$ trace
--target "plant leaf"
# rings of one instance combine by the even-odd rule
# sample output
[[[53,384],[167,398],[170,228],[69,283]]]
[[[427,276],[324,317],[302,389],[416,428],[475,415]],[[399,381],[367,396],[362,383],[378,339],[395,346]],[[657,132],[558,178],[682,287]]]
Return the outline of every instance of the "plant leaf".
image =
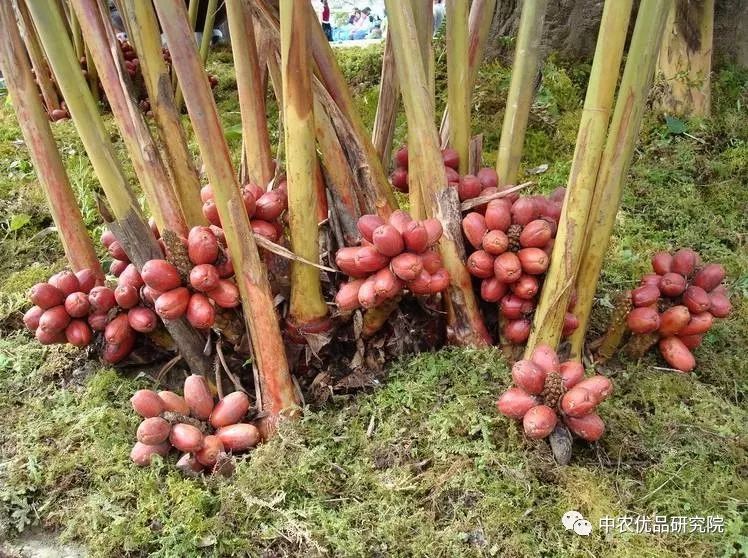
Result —
[[[666,125],[669,133],[676,135],[684,134],[687,129],[686,123],[680,119],[672,116],[666,115],[665,117],[666,121]]]

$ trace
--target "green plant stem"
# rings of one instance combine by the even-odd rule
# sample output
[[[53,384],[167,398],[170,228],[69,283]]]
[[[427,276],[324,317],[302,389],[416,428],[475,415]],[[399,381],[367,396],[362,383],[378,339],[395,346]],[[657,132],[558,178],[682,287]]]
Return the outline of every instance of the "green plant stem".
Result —
[[[468,42],[468,22],[469,4],[468,0],[453,0],[446,3],[447,33],[448,98],[447,106],[451,116],[450,146],[459,153],[459,173],[468,174],[470,134],[470,104],[471,90],[468,85],[470,81],[469,76],[470,70]]]

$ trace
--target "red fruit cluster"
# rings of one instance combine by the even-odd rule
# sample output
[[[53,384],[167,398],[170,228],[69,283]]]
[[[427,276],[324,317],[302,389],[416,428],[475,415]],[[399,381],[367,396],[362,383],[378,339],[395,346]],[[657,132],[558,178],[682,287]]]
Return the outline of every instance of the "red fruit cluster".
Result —
[[[561,420],[574,435],[591,442],[601,439],[605,429],[604,422],[596,412],[597,406],[613,392],[612,382],[605,376],[597,375],[585,378],[583,364],[573,361],[560,362],[556,352],[547,345],[541,345],[534,351],[530,360],[517,360],[512,369],[513,387],[503,393],[496,404],[500,413],[510,418],[522,420],[525,434],[529,437],[537,439],[549,436]]]
[[[459,166],[459,154],[453,148],[444,148],[442,154],[448,184],[456,188],[461,201],[496,192],[498,187],[498,176],[494,168],[487,167],[481,168],[477,175],[468,175],[460,176],[458,172]],[[389,177],[393,187],[404,193],[409,192],[408,171],[408,149],[406,145],[395,152],[394,159],[394,170]]]
[[[659,336],[659,351],[671,367],[682,372],[691,372],[697,364],[691,351],[700,345],[706,332],[712,327],[714,318],[724,318],[731,312],[731,306],[726,289],[722,282],[725,277],[725,267],[716,263],[710,263],[702,266],[699,254],[690,249],[681,249],[672,254],[664,251],[656,253],[652,259],[653,273],[644,275],[639,286],[630,293],[633,307],[627,318],[628,329],[637,334],[655,334]]]
[[[394,298],[407,289],[416,295],[429,295],[439,293],[448,287],[450,279],[438,253],[433,249],[443,234],[442,224],[436,219],[413,220],[407,212],[397,209],[386,222],[376,215],[365,215],[360,218],[357,225],[362,237],[361,246],[340,248],[336,255],[336,264],[342,272],[353,279],[349,282],[342,284],[336,296],[336,302],[341,311],[348,312],[361,307],[367,309],[377,306],[386,300]]]
[[[207,381],[201,375],[191,375],[185,380],[183,397],[171,391],[156,392],[144,389],[136,392],[130,400],[135,412],[144,419],[137,429],[137,441],[131,451],[131,460],[140,467],[149,465],[154,455],[166,456],[173,447],[183,454],[175,465],[186,474],[192,475],[202,472],[212,472],[217,463],[228,454],[246,451],[257,446],[261,437],[259,429],[253,424],[244,421],[250,408],[249,398],[244,392],[236,391],[225,396],[216,403]]]
[[[480,295],[485,302],[500,303],[500,312],[507,321],[503,328],[503,336],[513,343],[520,344],[526,341],[530,332],[532,315],[539,297],[542,281],[549,264],[565,189],[559,188],[547,198],[542,196],[522,197],[514,195],[492,200],[485,205],[465,215],[462,224],[463,232],[467,241],[475,250],[468,258],[467,267],[470,273],[481,280]],[[578,325],[578,319],[569,311],[566,315],[563,332],[564,337],[570,335]]]
[[[242,186],[242,196],[252,229],[255,233],[263,236],[274,242],[278,242],[283,233],[283,227],[280,221],[280,217],[287,208],[287,187],[285,179],[281,179],[276,189],[269,191],[265,191],[261,187],[251,183]],[[221,227],[221,223],[211,186],[206,184],[201,190],[202,210],[204,215],[213,226]]]

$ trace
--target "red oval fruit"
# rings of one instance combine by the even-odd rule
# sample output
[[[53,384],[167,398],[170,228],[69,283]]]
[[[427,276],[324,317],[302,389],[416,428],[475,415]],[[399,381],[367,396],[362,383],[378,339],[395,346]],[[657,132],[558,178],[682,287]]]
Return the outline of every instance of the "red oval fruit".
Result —
[[[631,291],[631,300],[634,306],[639,307],[650,306],[658,301],[661,294],[658,287],[649,283],[648,285],[643,285]]]
[[[155,301],[162,293],[154,290],[147,286],[143,286],[140,291],[141,300],[146,304],[150,306],[155,306]]]
[[[427,231],[422,222],[418,221],[411,221],[406,225],[405,230],[402,234],[406,246],[409,251],[416,253],[422,253],[429,247],[429,236]]]
[[[61,332],[67,327],[70,322],[71,318],[63,305],[59,305],[46,310],[44,312],[39,319],[39,328],[46,332]]]
[[[240,305],[241,302],[240,293],[237,286],[231,281],[227,279],[220,279],[216,288],[211,290],[206,293],[220,308],[234,308]]]
[[[535,247],[540,248],[546,245],[553,235],[548,221],[541,219],[536,219],[526,224],[521,232],[519,240],[520,244],[523,248]]]
[[[181,280],[179,272],[172,264],[165,260],[161,259],[154,259],[145,263],[141,271],[141,276],[146,285],[156,290],[164,293],[176,289],[181,286]]]
[[[590,392],[597,404],[598,404],[608,398],[613,391],[613,385],[610,379],[602,375],[598,374],[583,380],[577,384],[578,387],[583,388]]]
[[[732,307],[729,298],[724,294],[713,292],[709,294],[710,304],[709,312],[715,317],[720,318],[725,318],[730,314]]]
[[[511,212],[513,224],[526,225],[539,217],[539,212],[535,199],[528,197],[521,197],[512,204]]]
[[[156,313],[164,320],[175,320],[180,318],[185,314],[190,298],[190,292],[185,287],[179,287],[163,293],[156,299],[155,306]]]
[[[689,350],[692,350],[700,346],[704,336],[703,334],[699,334],[695,335],[690,335],[686,336],[678,335],[678,337]]]
[[[649,307],[640,307],[632,309],[627,318],[627,323],[628,327],[632,332],[640,334],[652,333],[660,327],[660,317],[656,309]]]
[[[662,276],[659,284],[659,288],[662,294],[669,297],[676,297],[680,295],[685,291],[687,284],[685,277],[678,273],[674,272],[670,272]]]
[[[512,252],[506,252],[496,257],[494,264],[494,272],[496,277],[501,281],[508,284],[513,283],[519,279],[522,274],[522,265],[517,255]]]
[[[140,442],[136,442],[131,451],[130,458],[137,466],[148,466],[152,462],[153,456],[158,455],[162,457],[167,455],[171,446],[169,443],[165,443],[155,446],[147,445]]]
[[[706,333],[711,327],[713,323],[713,317],[711,313],[708,312],[704,312],[699,314],[693,314],[687,325],[678,332],[681,336],[693,335]]]
[[[393,298],[401,292],[404,286],[403,282],[387,267],[385,267],[377,272],[374,276],[374,289],[379,299],[381,300]]]
[[[532,275],[539,275],[545,272],[548,268],[550,259],[548,255],[541,248],[531,247],[520,249],[517,253],[521,266],[523,272]]]
[[[477,250],[470,255],[467,260],[467,268],[471,275],[483,279],[484,279],[494,276],[494,257],[484,250]]]
[[[87,321],[93,331],[103,331],[108,323],[108,315],[105,313],[91,313],[88,317]]]
[[[542,392],[545,384],[547,373],[539,364],[530,360],[520,360],[515,362],[512,368],[512,377],[515,384],[526,392],[532,395],[537,395]]]
[[[491,277],[483,280],[481,283],[481,289],[480,293],[483,300],[487,302],[498,302],[503,297],[504,297],[508,289],[507,285],[501,282],[495,277]]]
[[[136,435],[138,442],[148,445],[157,445],[163,443],[169,438],[169,434],[171,430],[171,423],[160,417],[150,417],[141,422],[137,430]]]
[[[572,361],[567,361],[560,363],[559,372],[564,386],[567,390],[573,387],[584,379],[585,372],[584,367],[580,362]]]
[[[253,190],[242,186],[241,192],[242,198],[245,208],[247,215],[250,219],[254,216],[256,209],[256,199]]]
[[[207,329],[213,326],[215,322],[215,310],[206,295],[199,293],[195,293],[190,297],[186,312],[186,316],[189,323],[196,329]]]
[[[203,203],[202,212],[204,216],[212,225],[221,227],[221,222],[220,217],[217,206],[212,199]]]
[[[134,333],[132,329],[129,325],[128,317],[126,313],[122,313],[118,315],[108,323],[104,331],[104,337],[107,343],[118,345],[123,343],[127,343],[129,338],[134,337]]]
[[[96,273],[91,269],[86,268],[80,270],[76,272],[76,276],[79,282],[80,286],[80,291],[86,294],[88,294],[90,291],[96,284],[99,278]]]
[[[148,333],[154,331],[158,324],[158,319],[155,313],[151,309],[140,306],[130,309],[127,314],[128,323],[133,330],[143,333]]]
[[[429,295],[432,291],[431,285],[432,279],[432,275],[425,270],[422,270],[416,278],[408,283],[408,287],[414,295]]]
[[[419,255],[422,265],[424,270],[431,274],[435,273],[444,266],[440,256],[438,252],[434,251],[427,251]]]
[[[377,250],[382,254],[389,257],[393,257],[403,252],[405,246],[403,237],[394,226],[387,224],[383,224],[373,231],[372,236],[372,242]]]
[[[496,403],[497,408],[500,413],[510,418],[521,420],[527,412],[532,408],[538,405],[538,400],[518,387],[513,387],[504,392],[500,397]]]
[[[659,341],[659,349],[663,357],[671,367],[682,372],[690,372],[695,368],[696,364],[694,356],[680,338],[672,336],[664,338]]]
[[[135,392],[130,401],[135,412],[142,417],[146,418],[155,417],[159,415],[165,410],[163,402],[153,390],[142,389]]]
[[[560,368],[560,364],[558,356],[555,350],[553,350],[548,344],[541,344],[536,347],[531,356],[531,361],[541,367],[546,373],[559,372]]]
[[[459,163],[459,155],[457,151],[452,148],[448,147],[441,150],[444,165],[458,171]]]
[[[73,318],[81,318],[88,315],[90,308],[90,304],[88,299],[88,295],[82,292],[74,292],[67,296],[64,304],[66,312]]]
[[[706,265],[697,272],[693,279],[692,284],[693,285],[701,288],[707,292],[709,292],[716,288],[724,279],[726,275],[725,269],[721,264],[711,263]]]
[[[166,390],[164,391],[159,391],[158,395],[162,402],[165,410],[177,413],[186,416],[190,414],[190,409],[184,398],[171,391]]]
[[[588,390],[578,384],[565,393],[562,398],[560,404],[560,408],[566,415],[574,417],[580,417],[591,413],[597,405],[597,401],[594,395]]]
[[[108,229],[104,229],[100,237],[100,241],[105,248],[108,248],[116,239],[114,233]]]
[[[483,188],[483,187],[479,180],[476,176],[469,174],[461,176],[457,188],[458,196],[461,202],[462,201],[475,198],[479,196]]]
[[[65,296],[63,292],[48,283],[39,283],[30,288],[29,297],[32,303],[33,304],[40,307],[44,310],[64,304]]]
[[[491,230],[499,230],[503,232],[507,231],[512,222],[511,203],[504,198],[501,198],[492,200],[487,204],[485,212],[485,218],[486,226]]]
[[[129,285],[137,289],[139,289],[145,284],[140,274],[134,264],[128,264],[119,276],[118,279],[118,285]]]
[[[409,192],[408,171],[406,168],[396,167],[390,175],[390,181],[393,187],[399,191],[403,193]]]
[[[477,177],[481,184],[482,188],[498,188],[499,179],[498,175],[495,169],[490,167],[484,167],[478,170]]]
[[[190,408],[192,416],[201,420],[207,420],[209,417],[214,407],[214,400],[206,380],[203,376],[192,374],[186,378],[184,385],[184,398]]]
[[[407,224],[413,220],[408,213],[402,210],[396,210],[390,215],[388,223],[392,225],[402,234],[404,234]]]
[[[44,311],[45,310],[38,306],[33,306],[26,311],[23,317],[23,321],[26,328],[31,331],[35,331],[39,325],[39,320]]]
[[[352,277],[363,277],[368,274],[358,268],[356,262],[356,256],[360,247],[343,247],[338,250],[335,256],[335,262],[338,268],[345,274]]]
[[[79,348],[83,348],[89,345],[92,339],[92,332],[86,321],[79,319],[73,319],[65,329],[65,336],[68,343]]]
[[[129,258],[127,254],[119,241],[115,240],[110,244],[107,248],[108,253],[115,259],[129,262]]]
[[[195,457],[199,464],[204,466],[211,467],[215,464],[218,459],[219,455],[225,451],[223,443],[218,436],[212,435],[204,436],[203,443],[203,447],[195,453]]]
[[[140,302],[139,291],[134,287],[130,285],[120,285],[115,288],[114,294],[116,302],[121,308],[126,309],[132,308]]]
[[[201,188],[200,193],[201,200],[203,203],[214,199],[214,195],[210,184],[207,184]]]
[[[375,280],[374,276],[371,276],[364,281],[358,292],[358,301],[361,306],[366,309],[375,307],[381,302],[381,298],[377,294],[375,287]]]
[[[655,273],[650,273],[643,275],[640,281],[640,286],[644,286],[651,285],[657,287],[659,292],[659,284],[662,277]]]
[[[365,274],[373,273],[385,267],[389,261],[389,258],[380,253],[372,246],[363,246],[357,248],[354,257],[354,265],[356,269]]]
[[[427,232],[428,240],[428,246],[434,246],[440,239],[443,233],[443,227],[441,223],[438,219],[434,218],[429,218],[422,221],[422,223],[425,228]]]
[[[599,440],[603,435],[605,431],[605,426],[603,421],[595,412],[582,417],[574,417],[568,416],[563,419],[573,434],[589,442],[594,442]]]
[[[211,264],[215,262],[219,254],[219,248],[218,241],[210,228],[202,226],[195,226],[189,232],[187,241],[188,247],[188,255],[191,262],[196,265],[205,264]]]
[[[406,252],[395,257],[391,263],[391,269],[396,276],[406,282],[415,280],[424,269],[423,262],[423,257],[425,257],[429,254],[433,254],[433,252],[424,254],[420,257],[418,255]]]
[[[462,227],[464,235],[470,244],[476,249],[480,249],[482,245],[484,236],[488,233],[488,229],[486,225],[484,216],[476,212],[470,212],[462,219]]]
[[[366,214],[360,217],[357,223],[357,227],[362,237],[369,242],[373,242],[373,232],[379,227],[385,224],[384,220],[377,215]]]
[[[286,208],[287,201],[285,195],[277,190],[275,190],[264,193],[261,197],[257,199],[254,217],[261,220],[270,221],[277,219]]]
[[[567,312],[564,317],[564,321],[562,331],[562,337],[567,337],[571,335],[579,326],[579,320],[577,316],[571,312]]]
[[[216,404],[210,416],[209,422],[215,429],[237,423],[242,420],[249,410],[250,402],[247,393],[236,391],[227,395]]]
[[[690,249],[685,248],[677,251],[673,256],[671,267],[670,271],[687,277],[692,275],[700,259],[697,253]]]
[[[48,345],[61,343],[65,343],[67,340],[64,331],[50,331],[39,328],[35,331],[35,337],[40,344],[44,345]]]
[[[359,290],[364,281],[362,278],[341,284],[335,298],[335,301],[338,307],[341,312],[350,312],[359,308],[358,295]]]
[[[66,296],[74,292],[78,292],[80,289],[80,284],[75,274],[69,270],[63,270],[51,276],[48,283],[57,288]]]
[[[407,169],[408,167],[408,150],[407,146],[403,146],[396,151],[394,155],[394,161],[396,166],[401,167]]]
[[[497,230],[491,230],[486,233],[483,238],[482,245],[483,249],[492,255],[499,255],[505,252],[509,246],[509,238],[503,231]]]
[[[539,284],[537,278],[531,275],[523,274],[518,278],[520,279],[509,285],[513,293],[520,298],[526,300],[530,300],[535,297],[539,290]]]
[[[258,444],[260,440],[260,432],[253,424],[241,423],[220,428],[215,434],[222,442],[226,450],[231,451],[243,451],[252,448]]]
[[[450,281],[450,275],[446,269],[443,268],[431,275],[430,290],[431,294],[436,294],[445,290],[449,287]]]
[[[523,422],[524,431],[527,436],[534,439],[546,438],[555,428],[558,420],[555,411],[546,405],[539,405],[532,408],[524,415]]]
[[[675,334],[682,330],[689,322],[690,318],[690,313],[687,307],[682,305],[677,305],[668,309],[660,315],[660,326],[658,332],[663,336],[667,336]]]
[[[198,451],[202,448],[204,436],[198,428],[189,424],[177,423],[172,426],[169,436],[169,442],[176,448],[181,451],[190,453]]]
[[[201,264],[192,268],[189,277],[190,285],[196,290],[200,292],[207,292],[217,287],[220,279],[218,271],[214,265],[210,264]]]
[[[654,272],[660,275],[663,275],[671,271],[673,261],[673,257],[670,253],[665,251],[661,251],[654,254],[651,261]]]
[[[525,303],[527,302],[513,294],[509,294],[501,298],[501,314],[506,318],[512,320],[516,320],[523,317],[525,309]]]
[[[115,277],[119,277],[130,264],[128,261],[113,259],[110,265],[109,269],[109,273]]]
[[[103,313],[107,312],[116,305],[116,299],[112,290],[107,287],[101,286],[93,288],[90,292],[88,297],[92,313]]]
[[[218,262],[215,267],[218,272],[220,278],[225,279],[229,278],[234,275],[234,270],[233,265],[230,259],[226,254],[222,254],[222,257],[220,257]]]

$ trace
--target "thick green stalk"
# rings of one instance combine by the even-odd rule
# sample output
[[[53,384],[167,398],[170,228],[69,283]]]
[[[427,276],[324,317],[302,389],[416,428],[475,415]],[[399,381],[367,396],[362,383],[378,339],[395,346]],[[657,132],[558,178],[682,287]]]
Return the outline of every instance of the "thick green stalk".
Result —
[[[458,152],[460,160],[459,169],[460,174],[468,174],[470,134],[471,125],[470,118],[470,104],[471,90],[468,86],[470,69],[469,58],[468,23],[469,5],[468,0],[453,0],[446,3],[447,33],[448,98],[447,105],[449,111],[452,116],[450,136],[450,146]]]
[[[571,338],[571,357],[575,359],[581,358],[596,287],[606,250],[613,231],[625,180],[637,140],[663,34],[664,24],[673,0],[642,0],[639,9],[608,135],[599,170],[586,231],[586,242],[576,282],[578,301],[575,308],[580,324]]]
[[[37,83],[42,94],[47,111],[51,113],[52,110],[60,108],[60,101],[51,79],[51,73],[39,43],[37,33],[31,20],[24,0],[18,0],[16,4],[21,26],[22,33]]]
[[[260,258],[232,164],[228,146],[224,137],[211,89],[188,24],[183,0],[160,0],[155,5],[172,55],[173,65],[183,89],[187,106],[209,179],[213,189],[242,300],[244,315],[252,342],[255,360],[258,367],[262,407],[276,421],[283,412],[294,412],[299,403],[285,355],[285,349],[266,272]]]
[[[57,78],[60,89],[67,102],[69,110],[98,179],[106,195],[113,219],[109,224],[130,259],[139,270],[149,260],[163,257],[161,250],[143,216],[135,196],[126,179],[96,105],[84,79],[67,33],[60,11],[45,0],[27,0],[29,9],[50,64]],[[194,373],[204,373],[209,367],[208,359],[203,355],[204,337],[189,326],[185,319],[166,322],[166,327],[176,343],[184,360]]]
[[[512,75],[501,132],[496,168],[501,186],[516,184],[529,114],[534,94],[533,84],[537,74],[540,45],[544,21],[548,0],[524,0],[512,69]]]
[[[149,208],[161,231],[170,230],[176,234],[186,236],[188,231],[187,225],[176,195],[142,113],[138,108],[126,89],[126,72],[121,57],[112,55],[111,45],[116,44],[113,29],[106,30],[103,17],[108,17],[108,13],[101,14],[98,0],[69,0],[90,49],[93,61],[100,70],[100,77],[102,85],[132,162],[134,170],[145,193]]]
[[[430,98],[434,100],[435,94],[435,65],[433,45],[432,39],[433,35],[433,4],[432,0],[410,0],[418,41],[426,77]],[[456,0],[449,0],[450,3]]]
[[[289,225],[292,249],[298,255],[315,263],[319,258],[317,213],[315,209],[320,204],[316,194],[315,179],[316,155],[312,89],[311,82],[311,61],[307,37],[307,18],[305,6],[292,0],[280,0],[281,53],[283,90],[283,108],[289,205]],[[319,269],[294,260],[291,270],[290,322],[301,328],[327,318],[328,310],[322,294]]]
[[[226,4],[234,61],[242,120],[243,144],[249,180],[265,187],[273,177],[273,163],[267,122],[265,102],[265,92],[258,58],[251,7],[248,0],[227,0]]]
[[[199,6],[200,4],[200,0],[189,0],[187,17],[189,22],[190,28],[194,31],[197,20]],[[178,80],[176,72],[172,72],[172,82],[174,89],[175,105],[178,112],[181,112],[183,101],[183,95]]]
[[[40,183],[45,195],[66,256],[74,272],[86,268],[93,270],[103,282],[104,275],[92,241],[88,233],[53,136],[47,116],[39,100],[30,66],[25,56],[25,52],[11,3],[0,1],[0,34],[4,38],[0,43],[0,63],[23,136]]]
[[[385,43],[382,64],[378,102],[372,134],[372,142],[385,168],[389,163],[399,101],[399,88],[395,66],[394,56],[389,31]]]
[[[185,135],[170,83],[169,71],[162,57],[161,40],[157,19],[152,4],[138,0],[121,0],[124,11],[123,16],[132,30],[129,37],[139,55],[141,71],[149,98],[151,108],[160,137],[164,162],[168,168],[171,180],[186,222],[189,227],[206,224],[199,196],[200,182],[192,157],[188,149]]]
[[[208,0],[207,9],[204,24],[203,33],[201,38],[200,51],[200,56],[203,63],[203,68],[206,65],[210,49],[210,45],[212,40],[212,35],[215,18],[218,6],[218,0]]]
[[[79,22],[74,12],[68,3],[67,10],[75,53],[79,61],[85,54],[85,49],[81,30]]]
[[[555,348],[560,338],[566,311],[569,304],[585,242],[585,231],[601,158],[604,146],[624,49],[633,0],[606,0],[599,30],[596,51],[588,84],[584,107],[578,131],[574,158],[567,184],[567,190],[557,232],[550,264],[535,313],[532,331],[526,347],[526,354],[530,355],[538,344],[547,344]]]
[[[464,264],[464,247],[462,242],[461,217],[457,195],[453,188],[449,188],[439,148],[438,135],[434,123],[434,113],[433,104],[429,98],[427,82],[420,50],[417,43],[414,18],[409,4],[398,0],[385,0],[395,52],[398,77],[400,83],[409,129],[417,131],[418,141],[409,146],[409,171],[417,182],[422,185],[427,213],[441,221],[444,231],[439,247],[442,259],[451,279],[449,290],[445,293],[449,338],[455,344],[484,346],[490,343],[490,338],[480,314],[473,290],[471,278]]]

